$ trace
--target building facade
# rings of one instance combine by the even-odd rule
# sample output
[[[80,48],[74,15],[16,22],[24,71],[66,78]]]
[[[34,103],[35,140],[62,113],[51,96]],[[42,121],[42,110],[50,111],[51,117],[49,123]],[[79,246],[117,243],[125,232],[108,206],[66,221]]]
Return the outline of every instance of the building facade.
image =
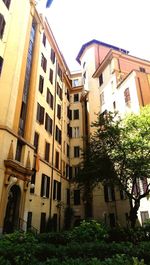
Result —
[[[0,232],[9,233],[19,228],[25,231],[31,228],[38,232],[44,232],[49,229],[60,230],[67,226],[66,214],[68,209],[73,209],[72,214],[73,218],[71,225],[84,218],[84,200],[77,184],[73,184],[72,180],[78,173],[79,165],[82,160],[82,154],[86,143],[84,138],[92,132],[90,125],[96,118],[95,113],[102,112],[106,109],[112,110],[117,109],[122,115],[128,111],[138,111],[140,107],[150,103],[150,87],[149,82],[150,62],[130,56],[127,51],[95,40],[83,45],[77,57],[81,67],[80,71],[71,73],[59,48],[47,20],[37,13],[35,0],[0,0],[0,176]],[[100,186],[94,190],[93,217],[97,219],[103,218],[112,225],[115,225],[116,221],[125,224],[128,211],[128,205],[124,196],[118,191],[107,190],[107,197],[104,188]],[[143,212],[148,212],[149,200],[143,204]]]

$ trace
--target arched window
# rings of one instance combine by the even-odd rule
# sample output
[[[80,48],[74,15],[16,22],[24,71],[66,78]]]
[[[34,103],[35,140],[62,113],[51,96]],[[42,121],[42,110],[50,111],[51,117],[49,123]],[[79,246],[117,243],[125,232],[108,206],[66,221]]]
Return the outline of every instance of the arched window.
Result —
[[[0,16],[0,39],[2,39],[4,31],[5,25],[6,24],[5,21],[4,17],[1,13]]]
[[[3,1],[8,9],[9,9],[11,1],[12,0],[3,0]]]

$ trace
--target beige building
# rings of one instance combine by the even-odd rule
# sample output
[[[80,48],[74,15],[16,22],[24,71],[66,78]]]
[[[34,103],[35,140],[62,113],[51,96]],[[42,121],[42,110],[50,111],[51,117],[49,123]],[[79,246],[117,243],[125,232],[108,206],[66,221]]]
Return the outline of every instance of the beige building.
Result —
[[[37,13],[34,0],[0,0],[0,177],[0,232],[11,232],[19,228],[25,231],[31,227],[38,232],[43,232],[47,229],[59,230],[67,226],[65,215],[69,206],[74,212],[72,223],[84,218],[84,204],[81,193],[77,185],[72,184],[70,180],[78,174],[79,164],[82,160],[82,153],[86,143],[83,139],[91,132],[90,123],[96,119],[95,113],[102,112],[106,109],[117,109],[124,114],[127,110],[138,111],[139,107],[150,103],[149,81],[150,63],[131,56],[125,50],[94,40],[83,45],[77,57],[77,61],[81,64],[81,71],[71,73],[58,46],[47,20]],[[121,193],[116,190],[116,197],[113,190],[105,191],[103,187],[99,187],[94,191],[93,217],[98,219],[103,218],[113,225],[117,221],[125,224],[128,211],[127,202]],[[148,203],[142,211],[147,211]]]

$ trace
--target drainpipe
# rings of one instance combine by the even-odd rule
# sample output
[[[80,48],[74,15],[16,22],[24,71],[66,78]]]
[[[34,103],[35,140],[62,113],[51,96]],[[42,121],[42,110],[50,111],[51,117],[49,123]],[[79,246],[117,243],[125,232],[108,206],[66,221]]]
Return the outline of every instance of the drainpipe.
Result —
[[[55,85],[54,90],[55,88],[54,95],[54,114],[53,118],[54,116],[53,123],[53,128],[52,133],[53,131],[52,146],[52,166],[51,181],[50,197],[50,207],[49,216],[51,219],[52,215],[52,205],[53,195],[52,197],[53,193],[53,183],[54,167],[54,151],[55,147],[54,149],[55,145],[55,132],[56,116],[56,99],[57,83],[57,77],[58,63],[56,58],[55,76]]]

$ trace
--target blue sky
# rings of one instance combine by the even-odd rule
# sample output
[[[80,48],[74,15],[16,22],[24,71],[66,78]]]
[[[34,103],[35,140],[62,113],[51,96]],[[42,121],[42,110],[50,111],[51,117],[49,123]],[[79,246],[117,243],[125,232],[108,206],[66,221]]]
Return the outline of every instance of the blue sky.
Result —
[[[93,39],[97,39],[104,42],[129,50],[132,55],[145,59],[150,60],[150,0],[83,0],[53,0],[51,7],[47,9],[44,8],[45,4],[43,0],[38,0],[42,3],[39,4],[40,10],[47,17],[57,42],[63,54],[70,69],[75,70],[80,69],[75,59],[82,45],[83,44]]]

